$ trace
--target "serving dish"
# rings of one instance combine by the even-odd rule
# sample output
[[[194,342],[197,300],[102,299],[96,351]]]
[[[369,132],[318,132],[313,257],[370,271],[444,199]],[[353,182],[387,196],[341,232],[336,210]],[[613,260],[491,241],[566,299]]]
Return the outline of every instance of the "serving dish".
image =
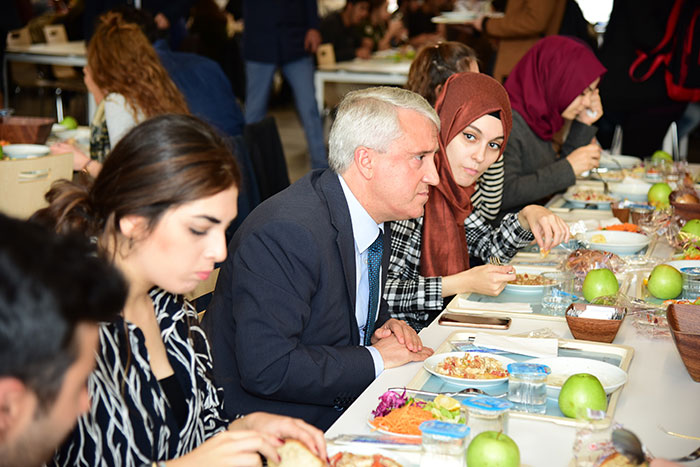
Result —
[[[620,255],[630,255],[638,252],[650,244],[651,239],[645,235],[631,232],[603,230],[597,230],[582,234],[584,240],[590,249],[610,252]],[[604,239],[604,241],[599,240]]]

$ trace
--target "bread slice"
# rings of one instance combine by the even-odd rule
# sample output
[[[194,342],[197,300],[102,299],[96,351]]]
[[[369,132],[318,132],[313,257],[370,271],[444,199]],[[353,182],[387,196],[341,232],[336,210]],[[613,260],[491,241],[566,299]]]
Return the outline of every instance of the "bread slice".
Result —
[[[286,440],[285,444],[279,447],[277,451],[281,459],[279,463],[276,463],[268,460],[268,466],[273,467],[326,467],[327,463],[311,452],[305,445],[298,441],[294,440]]]

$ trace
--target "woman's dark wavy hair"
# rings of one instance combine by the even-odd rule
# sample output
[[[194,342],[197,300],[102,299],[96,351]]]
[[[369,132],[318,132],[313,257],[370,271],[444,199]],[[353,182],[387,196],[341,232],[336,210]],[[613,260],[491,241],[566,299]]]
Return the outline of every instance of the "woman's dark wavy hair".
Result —
[[[240,185],[240,173],[228,144],[209,125],[194,117],[186,115],[166,114],[149,119],[135,127],[124,136],[111,152],[97,178],[88,186],[64,180],[55,183],[46,196],[49,206],[35,213],[32,220],[51,226],[59,233],[78,231],[90,237],[96,237],[100,246],[117,245],[120,219],[129,215],[137,215],[148,219],[148,229],[152,230],[167,210],[192,201],[214,195],[231,187]]]
[[[426,46],[419,50],[411,65],[408,76],[406,88],[421,95],[434,107],[436,99],[435,89],[439,85],[443,85],[448,78],[453,74],[460,72],[468,71],[472,62],[478,62],[475,51],[467,45],[459,42],[448,41]]]

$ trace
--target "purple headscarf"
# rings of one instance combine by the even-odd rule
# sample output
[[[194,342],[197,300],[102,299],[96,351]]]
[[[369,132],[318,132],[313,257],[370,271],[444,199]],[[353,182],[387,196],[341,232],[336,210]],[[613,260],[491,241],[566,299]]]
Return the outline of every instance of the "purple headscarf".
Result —
[[[581,94],[595,79],[601,76],[607,71],[588,46],[576,39],[553,35],[540,40],[524,55],[509,75],[504,87],[508,92],[513,110],[517,111],[525,120],[530,128],[543,140],[551,141],[554,134],[562,128],[564,121],[561,114],[577,96]]]

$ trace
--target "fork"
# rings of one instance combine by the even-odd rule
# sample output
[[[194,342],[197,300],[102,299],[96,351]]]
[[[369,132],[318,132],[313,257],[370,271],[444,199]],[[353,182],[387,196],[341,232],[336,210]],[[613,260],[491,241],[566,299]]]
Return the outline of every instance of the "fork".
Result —
[[[388,390],[396,392],[406,390],[404,391],[422,395],[433,396],[443,395],[448,397],[463,396],[471,396],[484,395],[494,397],[501,397],[505,396],[508,392],[505,392],[495,395],[490,394],[478,388],[469,387],[455,392],[448,392],[442,393],[427,391],[403,388],[404,387],[393,387]]]
[[[595,173],[600,181],[603,183],[604,193],[606,195],[610,193],[610,191],[608,183],[601,175],[597,168],[593,168],[590,172],[591,174]]]
[[[500,259],[496,256],[490,256],[488,260],[488,263],[492,265],[496,265],[501,266],[503,265]]]

